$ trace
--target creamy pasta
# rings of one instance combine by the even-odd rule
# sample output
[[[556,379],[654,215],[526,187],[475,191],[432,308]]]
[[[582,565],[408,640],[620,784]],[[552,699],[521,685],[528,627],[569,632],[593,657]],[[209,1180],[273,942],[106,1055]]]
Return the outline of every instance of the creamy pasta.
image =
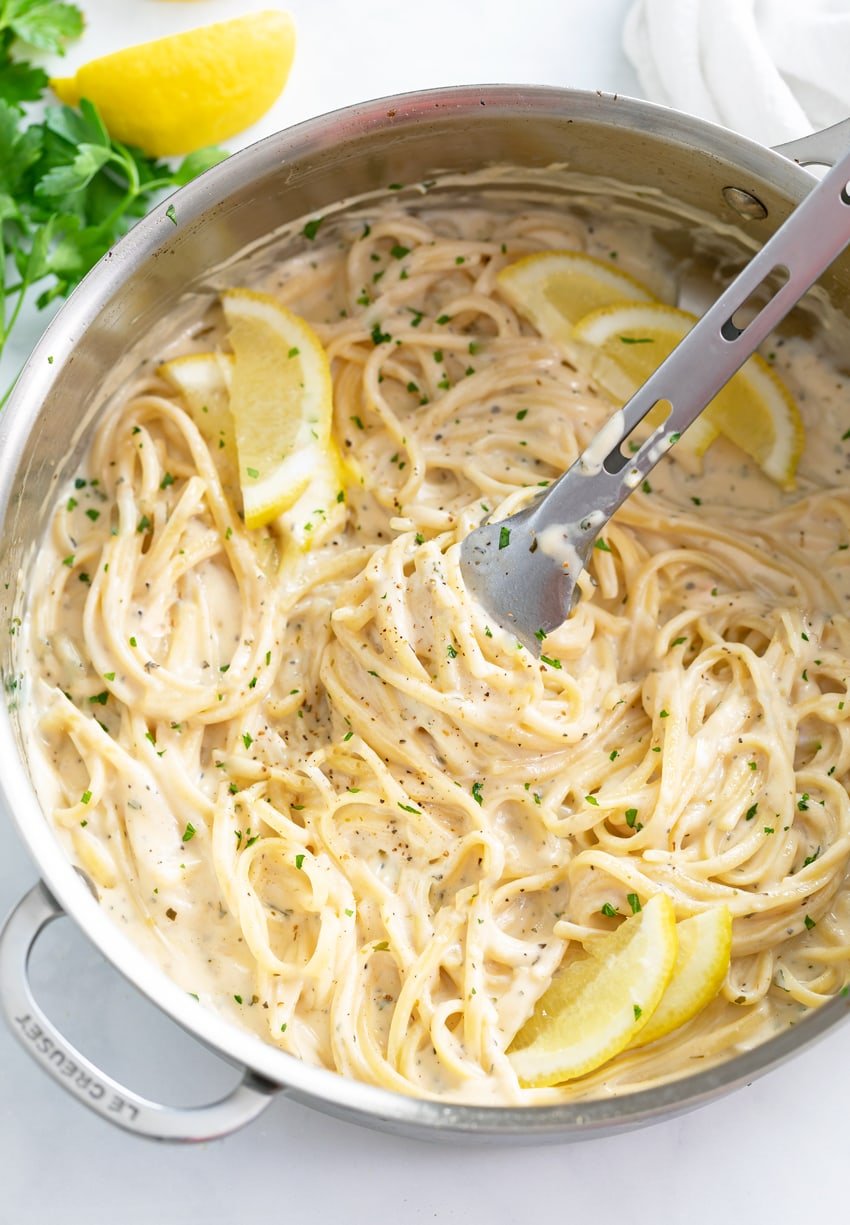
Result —
[[[844,987],[850,950],[850,897],[844,883],[850,844],[850,624],[849,620],[850,452],[841,437],[847,386],[810,343],[781,341],[772,358],[799,398],[809,434],[796,492],[782,494],[726,443],[715,443],[699,476],[666,459],[609,525],[582,581],[582,601],[536,660],[469,598],[459,575],[459,541],[486,517],[510,514],[566,468],[611,412],[611,405],[498,297],[494,276],[508,262],[530,251],[563,246],[611,256],[671,299],[676,275],[631,222],[590,225],[546,205],[428,206],[384,205],[364,223],[340,220],[274,269],[262,287],[313,323],[333,363],[336,438],[348,462],[333,527],[306,553],[276,527],[247,533],[230,492],[232,478],[175,393],[148,368],[101,420],[82,468],[57,505],[35,571],[28,615],[34,777],[72,858],[91,876],[102,903],[188,992],[301,1059],[405,1093],[487,1103],[540,1103],[615,1092],[682,1075],[758,1042]],[[734,915],[733,961],[720,996],[688,1025],[568,1086],[521,1089],[505,1052],[563,959],[660,889],[670,895],[680,919],[720,902]],[[177,348],[227,347],[216,309]]]

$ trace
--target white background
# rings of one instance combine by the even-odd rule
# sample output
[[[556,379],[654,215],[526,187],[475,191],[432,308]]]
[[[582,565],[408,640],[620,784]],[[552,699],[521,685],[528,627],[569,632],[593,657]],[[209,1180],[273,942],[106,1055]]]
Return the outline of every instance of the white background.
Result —
[[[47,1079],[0,1028],[0,1225],[233,1225],[253,1219],[309,1225],[404,1225],[408,1222],[587,1222],[591,1225],[738,1221],[787,1223],[847,1218],[845,1069],[850,1055],[850,1030],[846,1027],[769,1077],[686,1118],[614,1138],[554,1147],[506,1148],[412,1142],[339,1123],[280,1098],[256,1124],[226,1140],[189,1149],[159,1146],[122,1134],[86,1111]],[[290,83],[272,115],[233,145],[344,104],[405,89],[472,82],[534,82],[637,94],[637,81],[619,49],[625,0],[291,0],[300,42]],[[209,1101],[234,1080],[234,1072],[200,1049],[122,983],[66,921],[45,934],[32,967],[38,992],[60,1027],[108,1070],[141,1092],[182,1103]],[[80,0],[90,20],[85,39],[67,58],[70,66],[123,44],[264,6],[213,0]],[[0,912],[7,910],[36,877],[5,817],[0,813]],[[32,317],[0,368],[4,387],[45,321]]]

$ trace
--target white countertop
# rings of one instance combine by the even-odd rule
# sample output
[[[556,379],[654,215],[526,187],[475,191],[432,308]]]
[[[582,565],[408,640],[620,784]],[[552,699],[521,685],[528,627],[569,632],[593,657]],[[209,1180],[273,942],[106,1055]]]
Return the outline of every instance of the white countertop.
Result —
[[[262,1219],[318,1225],[397,1225],[434,1220],[467,1224],[558,1221],[644,1225],[660,1220],[701,1225],[728,1219],[783,1223],[846,1218],[847,1185],[839,1150],[845,1114],[844,1059],[850,1060],[850,1027],[846,1026],[765,1079],[687,1117],[625,1135],[573,1145],[501,1148],[412,1142],[340,1123],[280,1098],[257,1123],[224,1141],[190,1148],[158,1146],[110,1128],[53,1085],[0,1026],[0,1225],[228,1225]],[[300,45],[290,83],[281,101],[250,138],[341,105],[403,89],[470,82],[535,82],[636,94],[638,85],[619,48],[619,29],[629,0],[439,0],[416,5],[392,0],[293,0],[287,6],[226,0],[166,3],[161,0],[79,0],[91,22],[84,41],[69,57],[69,66],[122,44],[258,7],[288,7],[296,19]],[[133,992],[66,921],[44,934],[34,956],[34,982],[53,1019],[80,1048],[137,1091],[186,1103],[210,1100],[234,1080],[234,1071],[204,1051]],[[37,876],[4,815],[0,814],[0,914],[28,889]],[[4,387],[45,321],[31,316],[0,367]]]

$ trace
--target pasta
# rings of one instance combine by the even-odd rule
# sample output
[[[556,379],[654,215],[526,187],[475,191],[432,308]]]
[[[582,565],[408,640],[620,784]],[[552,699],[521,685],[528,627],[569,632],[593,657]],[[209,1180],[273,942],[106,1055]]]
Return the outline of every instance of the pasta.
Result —
[[[850,493],[837,423],[847,388],[810,346],[789,340],[776,353],[788,380],[817,393],[802,404],[810,434],[797,492],[784,496],[725,443],[715,444],[701,477],[666,461],[611,522],[585,576],[576,614],[547,639],[539,662],[470,600],[459,574],[459,541],[488,515],[506,516],[567,467],[612,410],[581,375],[515,315],[493,288],[498,268],[530,250],[571,246],[609,254],[614,223],[596,228],[553,208],[486,203],[440,206],[377,208],[366,227],[344,218],[274,270],[264,287],[315,325],[333,363],[336,437],[348,462],[338,526],[306,553],[276,527],[249,534],[228,491],[228,475],[175,394],[156,374],[143,373],[99,425],[83,468],[57,506],[34,573],[27,628],[33,700],[33,774],[70,854],[93,879],[102,902],[189,992],[301,1059],[404,1093],[462,1101],[533,1104],[611,1093],[671,1078],[755,1044],[844,987],[850,955],[850,899],[844,882],[850,848],[850,622],[846,619]],[[521,1089],[505,1052],[566,954],[660,889],[683,917],[720,902],[734,915],[733,961],[720,997],[684,1028],[569,1085]],[[216,312],[177,346],[188,353],[227,343]],[[625,224],[615,234],[621,264],[641,260],[647,243]],[[669,295],[673,276],[660,258],[648,275]]]

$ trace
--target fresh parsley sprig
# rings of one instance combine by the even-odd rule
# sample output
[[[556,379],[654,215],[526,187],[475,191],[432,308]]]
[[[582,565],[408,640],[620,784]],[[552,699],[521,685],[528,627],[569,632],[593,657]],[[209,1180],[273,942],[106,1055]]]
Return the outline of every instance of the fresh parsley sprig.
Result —
[[[21,45],[25,44],[39,51],[63,55],[67,44],[82,33],[84,25],[83,15],[75,5],[54,0],[0,0],[0,99],[14,106],[39,100],[47,88],[49,75],[43,69],[21,58],[18,52]]]
[[[228,155],[221,149],[203,149],[190,154],[175,168],[147,157],[140,150],[112,141],[95,106],[84,99],[79,108],[47,106],[42,117],[34,121],[27,113],[26,104],[40,100],[49,82],[45,72],[17,56],[21,42],[47,52],[63,52],[67,42],[82,33],[83,17],[75,5],[49,0],[0,0],[0,356],[31,288],[38,286],[37,306],[42,309],[56,298],[66,296],[110,247],[167,191],[183,185]]]

